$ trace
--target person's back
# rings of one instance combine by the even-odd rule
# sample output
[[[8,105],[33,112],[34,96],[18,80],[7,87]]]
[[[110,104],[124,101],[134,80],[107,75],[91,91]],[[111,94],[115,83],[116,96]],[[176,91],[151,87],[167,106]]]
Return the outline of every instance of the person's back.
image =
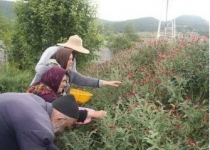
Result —
[[[53,145],[54,135],[53,129],[50,117],[52,110],[52,105],[47,103],[41,98],[33,94],[29,93],[4,93],[0,95],[0,146],[2,150],[19,150],[19,149],[23,150],[34,149],[45,149],[49,148],[49,146]]]
[[[30,86],[34,83],[38,81],[39,81],[39,80],[41,76],[46,70],[46,68],[48,69],[50,68],[46,66],[51,56],[60,48],[62,47],[60,46],[54,45],[56,46],[52,46],[46,49],[43,53],[40,59],[36,65],[35,68],[36,73],[30,85]]]
[[[46,49],[43,53],[39,61],[36,65],[35,69],[36,73],[31,83],[30,84],[31,87],[32,85],[40,80],[42,74],[50,68],[48,65],[49,63],[49,61],[52,55],[56,52],[61,48],[63,47],[61,46],[59,46],[55,45],[57,46],[52,46]],[[76,58],[74,58],[73,63],[72,69],[70,69],[76,72]]]
[[[40,68],[40,67],[45,66],[46,66],[46,65],[48,62],[51,56],[60,48],[62,47],[60,46],[55,45],[57,46],[52,46],[46,49],[43,53],[40,59],[35,68],[36,72],[38,72]]]

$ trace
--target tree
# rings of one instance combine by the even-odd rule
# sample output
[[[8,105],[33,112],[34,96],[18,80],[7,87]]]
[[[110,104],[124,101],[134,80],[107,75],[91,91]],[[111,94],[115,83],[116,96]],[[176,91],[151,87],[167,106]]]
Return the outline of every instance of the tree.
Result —
[[[136,43],[140,38],[140,37],[131,24],[128,24],[125,28],[123,33],[121,34],[112,35],[110,34],[107,44],[107,46],[112,52],[114,54],[121,50],[132,49],[130,48],[135,48]]]
[[[88,48],[92,53],[88,55],[78,55],[77,60],[78,66],[89,60],[94,59],[94,51],[98,50],[102,42],[102,37],[100,33],[101,31],[100,26],[96,22],[96,7],[91,4],[89,0],[32,0],[24,1],[22,0],[17,2],[15,11],[17,16],[16,31],[14,35],[13,42],[12,53],[10,61],[14,61],[19,62],[17,65],[20,69],[24,69],[34,65],[38,60],[42,52],[48,47],[56,44],[60,42],[66,42],[70,35],[78,34],[83,40],[84,47]]]
[[[129,24],[125,27],[124,32],[125,36],[131,40],[131,41],[136,42],[140,39],[140,38],[137,32],[131,24]]]
[[[4,55],[4,59],[5,63],[7,60],[7,56],[8,56],[11,44],[12,30],[13,32],[12,27],[12,23],[13,25],[12,21],[10,21],[6,18],[0,13],[0,21],[1,19],[0,24],[0,50]]]

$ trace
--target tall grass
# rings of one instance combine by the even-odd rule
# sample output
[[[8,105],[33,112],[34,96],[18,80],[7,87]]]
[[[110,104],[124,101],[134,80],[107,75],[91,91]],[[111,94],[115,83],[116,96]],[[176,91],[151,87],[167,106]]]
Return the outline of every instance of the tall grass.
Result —
[[[15,67],[7,65],[9,64],[4,64],[0,69],[0,93],[9,92],[25,92],[26,90],[29,86],[31,81],[32,81],[34,73],[31,73],[33,72],[27,70],[23,71],[15,68]]]

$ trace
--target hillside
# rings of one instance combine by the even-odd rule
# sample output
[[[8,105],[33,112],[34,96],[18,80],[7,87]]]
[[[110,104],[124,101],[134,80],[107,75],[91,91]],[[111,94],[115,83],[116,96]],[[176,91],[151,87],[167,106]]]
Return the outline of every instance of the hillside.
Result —
[[[146,18],[142,18],[124,21],[110,21],[99,19],[99,23],[101,23],[104,27],[105,31],[111,30],[115,33],[121,33],[128,24],[133,26],[136,31],[139,32],[156,32],[158,28],[158,26],[159,20],[156,19],[152,17],[144,17]],[[185,15],[177,18],[176,19],[176,30],[179,32],[197,32],[202,35],[209,35],[209,22],[198,16],[196,16]],[[14,6],[14,2],[8,1],[0,1],[0,14],[3,13],[7,18],[11,19],[15,19]],[[163,21],[162,25],[166,24]]]
[[[198,32],[199,33],[203,35],[203,34],[205,35],[209,35],[209,22],[200,17],[196,16],[181,16],[176,19],[176,27],[177,31],[183,32],[184,31]]]
[[[136,31],[141,32],[156,32],[158,28],[159,20],[156,19],[152,17],[145,17],[147,18],[142,18],[124,21],[116,21],[99,20],[100,23],[104,26],[105,30],[106,31],[110,29],[117,33],[123,32],[124,28],[129,24],[133,26]],[[208,35],[209,33],[209,22],[197,16],[184,15],[177,18],[176,19],[176,30],[179,32],[197,32],[202,35]],[[166,22],[162,22],[162,25],[166,24],[164,23]]]
[[[124,28],[128,25],[132,25],[136,30],[137,31],[141,32],[146,31],[151,32],[151,31],[153,32],[155,28],[156,30],[158,26],[158,20],[152,17],[145,17],[147,18],[142,18],[133,20],[121,21],[113,21],[99,20],[99,21],[104,27],[106,32],[107,29],[112,29],[115,33],[122,32],[123,32]]]

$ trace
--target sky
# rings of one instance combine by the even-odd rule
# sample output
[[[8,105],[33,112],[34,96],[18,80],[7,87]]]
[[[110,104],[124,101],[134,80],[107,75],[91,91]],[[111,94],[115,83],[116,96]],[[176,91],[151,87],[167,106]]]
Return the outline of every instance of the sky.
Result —
[[[93,4],[94,3],[98,5],[98,18],[103,19],[111,21],[121,21],[140,18],[145,17],[153,17],[157,19],[165,21],[166,20],[167,0],[93,0]],[[208,21],[210,21],[210,0],[168,0],[168,11],[167,20],[170,20],[174,18],[178,17],[182,15],[194,15],[199,16]]]
[[[98,12],[97,14],[100,19],[103,19],[111,21],[123,21],[127,20],[140,18],[145,17],[153,17],[159,20],[163,20],[164,21],[173,19],[182,15],[194,15],[199,16],[208,21],[210,21],[210,0],[168,0],[168,14],[166,18],[166,14],[167,0],[91,0],[92,2],[98,6]],[[14,1],[16,0],[11,0]]]

